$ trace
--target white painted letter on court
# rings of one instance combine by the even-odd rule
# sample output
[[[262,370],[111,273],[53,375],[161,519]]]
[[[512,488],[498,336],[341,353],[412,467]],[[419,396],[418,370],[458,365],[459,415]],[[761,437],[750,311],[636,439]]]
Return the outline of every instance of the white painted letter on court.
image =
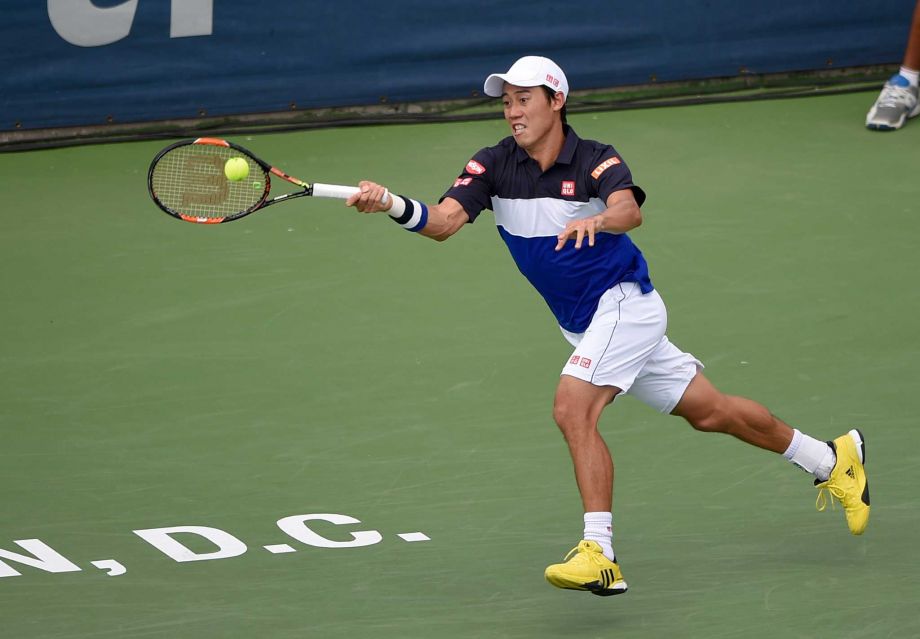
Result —
[[[137,530],[133,532],[177,562],[201,561],[234,557],[244,554],[247,550],[247,546],[234,536],[219,529],[201,526],[178,526],[174,527]],[[208,540],[217,546],[217,550],[207,553],[196,553],[185,546],[170,535],[178,533],[188,533],[197,535]]]
[[[294,539],[311,546],[326,548],[346,548],[366,546],[379,543],[382,539],[381,533],[373,530],[367,531],[356,531],[348,533],[354,538],[350,541],[334,541],[320,535],[308,528],[305,522],[312,520],[320,520],[332,523],[337,525],[362,523],[357,519],[346,515],[334,514],[309,514],[286,517],[276,522],[279,528]]]
[[[13,540],[17,545],[30,552],[33,556],[28,556],[0,549],[0,577],[18,576],[22,575],[3,561],[12,561],[48,572],[57,573],[81,571],[79,567],[36,538],[35,539]]]

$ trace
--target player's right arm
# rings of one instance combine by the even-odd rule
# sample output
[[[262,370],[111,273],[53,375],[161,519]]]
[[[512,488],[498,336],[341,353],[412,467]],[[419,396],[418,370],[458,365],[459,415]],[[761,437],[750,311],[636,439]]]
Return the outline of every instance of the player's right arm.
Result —
[[[428,224],[418,233],[437,241],[444,241],[462,228],[471,219],[458,201],[447,196],[441,203],[427,207],[429,211]]]
[[[396,199],[402,196],[389,196],[385,205],[382,201],[388,191],[381,185],[368,181],[361,181],[358,186],[362,190],[346,200],[346,206],[353,206],[363,213],[386,212],[399,221],[399,217],[411,218],[412,211],[420,206],[424,206],[426,215],[424,220],[419,219],[420,226],[416,231],[422,235],[438,241],[444,241],[462,228],[471,218],[456,199],[448,197],[438,204],[424,205],[414,200],[402,197],[402,202]],[[398,207],[401,216],[397,217],[390,207]]]
[[[391,194],[381,185],[367,181],[359,182],[360,191],[345,202],[363,212],[386,212],[403,228],[439,241],[446,240],[468,223],[473,222],[485,208],[491,208],[491,198],[495,193],[494,175],[497,162],[496,154],[498,147],[482,149],[470,160],[454,183],[441,198],[437,204],[427,205],[409,197]]]

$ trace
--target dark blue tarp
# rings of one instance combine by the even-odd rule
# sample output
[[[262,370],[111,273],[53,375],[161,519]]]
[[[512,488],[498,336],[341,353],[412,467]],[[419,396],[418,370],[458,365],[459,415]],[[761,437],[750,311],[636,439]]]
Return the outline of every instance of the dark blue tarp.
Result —
[[[692,2],[545,1],[436,3],[425,1],[268,2],[253,0],[53,0],[25,2],[2,0],[0,107],[0,130],[127,122],[279,111],[302,108],[461,98],[477,94],[487,73],[505,70],[519,55],[540,54],[554,58],[566,71],[573,89],[597,88],[640,83],[738,75],[741,71],[765,73],[893,63],[901,60],[914,0],[789,0],[785,2],[715,0]],[[120,37],[109,44],[87,45]]]

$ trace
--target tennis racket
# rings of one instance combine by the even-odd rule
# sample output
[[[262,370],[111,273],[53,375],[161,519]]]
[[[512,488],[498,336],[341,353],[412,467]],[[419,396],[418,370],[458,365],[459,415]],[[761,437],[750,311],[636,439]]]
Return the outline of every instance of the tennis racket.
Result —
[[[261,160],[250,151],[236,144],[218,138],[198,138],[177,142],[161,150],[152,161],[148,173],[148,192],[159,208],[175,218],[196,224],[217,224],[236,220],[275,203],[305,196],[346,199],[360,190],[356,187],[316,183],[311,184],[291,176]],[[242,158],[248,165],[248,174],[243,180],[231,181],[225,174],[225,164],[232,158]],[[272,174],[300,188],[299,190],[270,197]],[[382,202],[387,202],[388,194]]]

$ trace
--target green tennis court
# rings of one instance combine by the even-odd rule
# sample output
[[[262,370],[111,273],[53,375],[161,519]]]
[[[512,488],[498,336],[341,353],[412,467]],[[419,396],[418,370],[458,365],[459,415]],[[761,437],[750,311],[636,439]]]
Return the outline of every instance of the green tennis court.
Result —
[[[2,193],[0,348],[0,551],[31,556],[16,540],[39,540],[73,567],[56,573],[5,558],[17,575],[0,578],[0,636],[5,638],[694,637],[908,638],[920,635],[915,557],[920,501],[913,481],[920,438],[917,422],[920,199],[920,124],[890,135],[868,132],[861,121],[874,96],[863,94],[570,116],[580,136],[614,143],[649,196],[643,227],[631,234],[648,258],[653,281],[670,308],[670,339],[706,362],[708,376],[725,390],[759,399],[786,420],[820,437],[833,438],[857,424],[867,436],[874,510],[865,536],[850,536],[841,511],[816,513],[810,478],[778,458],[723,437],[701,434],[626,397],[604,415],[603,432],[616,458],[615,545],[631,590],[626,597],[604,598],[553,589],[541,574],[580,539],[581,508],[565,445],[551,418],[552,392],[569,349],[543,302],[520,276],[487,215],[443,245],[403,233],[383,216],[365,217],[332,200],[299,200],[217,228],[182,224],[160,213],[146,196],[146,166],[163,141],[0,154]],[[435,201],[475,151],[507,134],[503,121],[351,128],[231,138],[305,180],[348,184],[367,177],[424,200]],[[176,527],[216,530],[245,545],[245,552],[209,561],[177,561],[132,531]],[[278,520],[324,514],[296,528],[334,542],[374,541],[359,547],[319,547],[282,532]],[[186,529],[174,537],[199,556],[219,550],[214,541]],[[127,572],[112,577],[91,562],[115,559]],[[361,523],[335,523],[332,513]]]

